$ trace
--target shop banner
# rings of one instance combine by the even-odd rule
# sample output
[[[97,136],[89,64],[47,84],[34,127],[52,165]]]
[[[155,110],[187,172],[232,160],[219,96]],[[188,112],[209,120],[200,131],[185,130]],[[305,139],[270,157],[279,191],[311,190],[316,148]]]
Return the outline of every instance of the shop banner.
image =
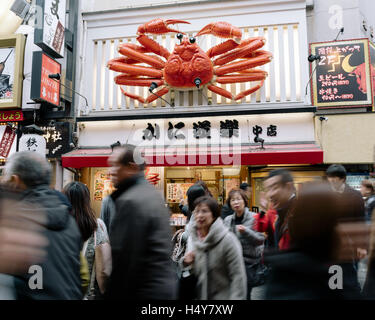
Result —
[[[47,154],[47,158],[60,158],[62,154],[69,152],[71,149],[70,145],[71,139],[71,124],[68,122],[58,122],[53,125],[45,126],[41,126],[41,128],[44,132],[43,136],[46,141]]]
[[[15,111],[11,110],[13,111],[0,111],[0,122],[14,122],[23,121],[24,119],[22,111]]]
[[[60,81],[55,79],[50,79],[48,75],[60,73],[61,75],[61,66],[58,62],[51,58],[43,52],[34,52],[33,55],[32,79],[31,92],[31,99],[37,102],[45,102],[55,106],[60,106]]]
[[[52,56],[56,58],[63,58],[64,52],[65,26],[66,4],[66,0],[37,0],[37,6],[43,9],[43,14],[44,18],[41,28],[35,28],[34,43]]]
[[[6,158],[7,158],[11,149],[11,148],[16,136],[16,134],[15,130],[14,130],[8,126],[6,126],[0,145],[0,156]]]
[[[375,84],[371,84],[371,77],[369,53],[369,41],[366,39],[357,39],[357,40],[316,43],[311,44],[311,54],[320,56],[320,59],[310,65],[312,69],[316,67],[313,77],[313,84],[312,88],[313,104],[320,108],[326,108],[372,106],[372,98]]]

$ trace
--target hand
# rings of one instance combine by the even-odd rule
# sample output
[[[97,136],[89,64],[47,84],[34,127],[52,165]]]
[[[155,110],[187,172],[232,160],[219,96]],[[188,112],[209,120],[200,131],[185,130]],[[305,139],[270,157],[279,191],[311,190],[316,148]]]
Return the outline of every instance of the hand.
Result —
[[[246,230],[246,228],[242,225],[238,225],[237,228],[237,229],[242,235]]]
[[[188,252],[185,256],[183,261],[184,263],[184,265],[188,266],[192,264],[193,264],[195,257],[195,253],[191,251],[192,252]]]
[[[357,258],[360,260],[364,259],[367,255],[367,251],[366,249],[358,248],[357,249]]]

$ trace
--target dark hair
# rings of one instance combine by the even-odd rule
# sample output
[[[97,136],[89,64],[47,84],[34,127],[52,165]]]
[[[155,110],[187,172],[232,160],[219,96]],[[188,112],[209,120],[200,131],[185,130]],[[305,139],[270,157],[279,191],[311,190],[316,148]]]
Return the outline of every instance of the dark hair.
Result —
[[[206,195],[198,198],[194,201],[194,208],[195,208],[199,205],[205,204],[206,205],[207,205],[211,212],[213,216],[214,220],[216,220],[219,216],[220,218],[220,209],[218,204],[216,200],[212,197]]]
[[[115,150],[119,149],[123,150],[119,158],[119,162],[123,165],[127,165],[131,162],[135,163],[139,168],[139,169],[143,171],[145,169],[146,165],[145,161],[142,157],[143,157],[143,154],[136,154],[137,148],[136,146],[129,144],[123,144],[125,145],[118,146],[118,145],[114,146]]]
[[[207,195],[205,190],[201,185],[193,184],[187,191],[187,193],[188,207],[191,213],[193,211],[195,207],[194,202],[199,197]]]
[[[301,185],[298,196],[292,207],[288,222],[292,246],[321,257],[327,258],[332,253],[334,230],[339,212],[339,199],[336,193],[333,191],[328,183],[316,182],[308,182]]]
[[[284,169],[277,169],[270,171],[266,179],[268,179],[276,176],[280,176],[281,178],[280,182],[284,185],[287,183],[292,182],[292,183],[294,182],[292,174],[288,170]]]
[[[227,202],[228,207],[232,209],[230,203],[231,199],[233,198],[236,193],[239,193],[242,198],[243,199],[245,203],[245,207],[248,207],[248,198],[244,190],[240,189],[233,189],[229,192],[228,197],[226,202]]]
[[[246,191],[249,186],[249,184],[245,182],[243,183],[241,183],[239,188],[245,191]]]
[[[90,205],[90,194],[87,186],[80,182],[71,182],[64,187],[63,192],[66,195],[72,206],[72,213],[77,223],[84,242],[89,239],[97,228],[97,221],[93,210]]]
[[[199,185],[203,187],[206,193],[206,195],[208,195],[212,197],[212,195],[208,188],[206,183],[204,181],[200,180],[199,179],[196,183],[195,181],[195,185]]]
[[[329,177],[338,177],[342,179],[346,179],[347,173],[345,167],[339,164],[331,164],[326,171],[326,175]]]

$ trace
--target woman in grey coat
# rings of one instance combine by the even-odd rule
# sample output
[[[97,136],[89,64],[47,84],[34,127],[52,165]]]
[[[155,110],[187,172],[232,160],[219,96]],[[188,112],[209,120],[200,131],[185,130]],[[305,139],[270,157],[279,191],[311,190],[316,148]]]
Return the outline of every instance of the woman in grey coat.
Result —
[[[264,247],[265,236],[261,233],[254,231],[255,219],[252,212],[250,212],[246,205],[248,201],[246,194],[242,189],[234,189],[229,192],[227,202],[228,205],[235,213],[225,218],[224,223],[236,236],[239,240],[242,246],[243,256],[245,264],[247,276],[247,299],[250,300],[252,288],[253,288],[257,281],[257,271],[260,269],[261,265],[260,265]]]
[[[204,196],[197,199],[195,203],[194,218],[190,225],[190,234],[187,245],[186,253],[181,263],[185,266],[191,266],[194,274],[197,278],[197,298],[200,300],[244,300],[246,297],[246,273],[242,255],[241,245],[237,239],[224,225],[220,215],[220,210],[216,200],[211,197]]]

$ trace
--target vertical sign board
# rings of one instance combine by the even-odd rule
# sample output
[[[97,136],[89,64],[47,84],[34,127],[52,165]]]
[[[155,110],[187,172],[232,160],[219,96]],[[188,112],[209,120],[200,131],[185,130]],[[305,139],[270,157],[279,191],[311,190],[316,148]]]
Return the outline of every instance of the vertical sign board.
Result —
[[[373,111],[375,111],[375,44],[371,42],[369,43],[370,59],[370,68],[372,83],[372,87],[373,105]]]
[[[44,132],[43,136],[46,141],[47,154],[47,158],[60,158],[62,154],[64,154],[71,151],[70,142],[71,142],[71,138],[72,124],[68,122],[58,122],[54,124],[47,126],[41,126],[41,128]]]
[[[41,23],[37,23],[37,27],[35,28],[34,39],[34,43],[37,45],[50,55],[56,58],[63,58],[64,52],[65,28],[66,0],[37,0],[37,5],[39,8],[43,8],[43,20]]]
[[[314,62],[317,64],[315,73],[313,77],[312,95],[313,99],[313,104],[319,108],[335,108],[372,106],[372,95],[370,71],[369,46],[368,39],[356,39],[358,40],[338,41],[319,43],[314,43],[310,45],[311,54],[321,56],[321,60]]]
[[[56,61],[44,53],[42,52],[34,52],[33,55],[32,72],[31,95],[31,99],[37,102],[45,102],[55,106],[60,106],[60,81],[55,79],[50,79],[48,75],[57,73],[61,74],[61,65]]]

